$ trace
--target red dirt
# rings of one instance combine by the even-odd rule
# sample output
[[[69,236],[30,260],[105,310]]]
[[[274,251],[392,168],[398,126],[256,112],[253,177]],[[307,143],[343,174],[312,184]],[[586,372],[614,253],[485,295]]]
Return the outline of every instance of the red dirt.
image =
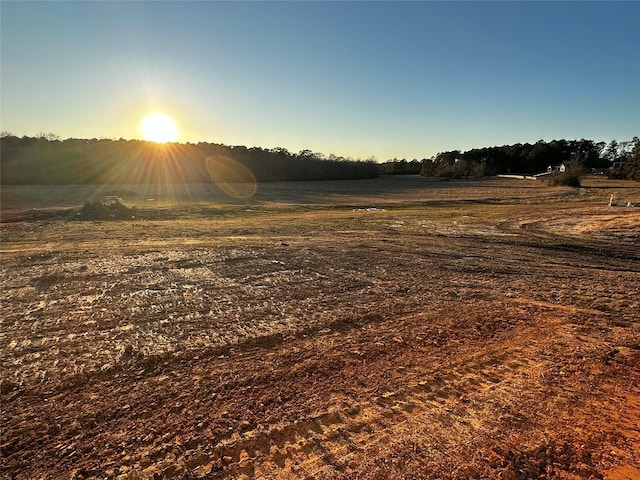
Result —
[[[2,477],[7,478],[309,478],[354,479],[423,478],[579,479],[583,478],[640,479],[640,252],[637,233],[640,214],[627,211],[618,223],[603,207],[580,206],[544,212],[530,206],[477,206],[454,218],[443,219],[430,207],[381,211],[324,210],[297,213],[273,211],[241,218],[78,225],[62,222],[19,222],[4,227],[2,251]]]

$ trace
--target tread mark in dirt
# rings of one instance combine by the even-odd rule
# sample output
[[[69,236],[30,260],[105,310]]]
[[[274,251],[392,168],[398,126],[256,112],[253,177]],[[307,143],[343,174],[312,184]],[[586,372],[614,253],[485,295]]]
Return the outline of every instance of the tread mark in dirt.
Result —
[[[392,438],[395,430],[400,429],[417,418],[448,409],[448,404],[454,392],[462,393],[495,387],[500,381],[495,368],[505,367],[502,363],[507,357],[507,353],[490,357],[479,356],[471,363],[466,363],[438,378],[421,381],[401,390],[385,392],[369,402],[355,403],[333,407],[325,412],[265,431],[261,430],[248,431],[241,435],[236,433],[215,445],[212,454],[204,454],[196,450],[186,452],[182,462],[190,473],[211,478],[236,478],[251,477],[258,474],[269,476],[276,475],[278,471],[296,469],[307,474],[313,474],[327,468],[327,463],[334,467],[347,463],[352,453],[373,448],[378,444],[383,444]],[[143,473],[148,474],[158,470],[156,465],[146,469]],[[524,364],[517,368],[525,369]]]

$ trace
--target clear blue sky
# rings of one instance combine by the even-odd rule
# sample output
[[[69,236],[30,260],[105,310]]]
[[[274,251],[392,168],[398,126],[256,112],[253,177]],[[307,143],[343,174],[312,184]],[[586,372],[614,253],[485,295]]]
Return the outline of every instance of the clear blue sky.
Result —
[[[140,138],[139,123],[146,112],[161,111],[173,117],[180,128],[179,142],[211,141],[232,145],[283,147],[295,152],[304,149],[359,158],[424,158],[440,151],[554,139],[627,140],[640,133],[640,2],[104,2],[1,2],[1,129],[20,136],[52,131],[64,138]]]

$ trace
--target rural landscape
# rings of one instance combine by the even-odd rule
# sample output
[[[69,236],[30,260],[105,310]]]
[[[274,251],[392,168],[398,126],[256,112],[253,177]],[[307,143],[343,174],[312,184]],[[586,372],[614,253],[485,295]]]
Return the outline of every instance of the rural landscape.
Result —
[[[579,187],[553,186],[546,181],[503,178],[455,179],[400,175],[356,180],[263,183],[2,185],[1,237],[1,474],[6,479],[249,479],[640,479],[640,202],[640,183],[597,175],[583,175]]]
[[[638,58],[640,2],[342,1],[20,1],[0,1],[0,480],[640,480],[640,64]]]

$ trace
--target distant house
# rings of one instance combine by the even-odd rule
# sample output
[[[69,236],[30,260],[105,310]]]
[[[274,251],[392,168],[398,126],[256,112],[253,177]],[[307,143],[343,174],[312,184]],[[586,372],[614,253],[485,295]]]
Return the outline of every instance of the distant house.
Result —
[[[563,163],[559,165],[553,165],[555,166],[549,165],[547,169],[547,173],[559,172],[564,173],[566,170],[566,165]]]

